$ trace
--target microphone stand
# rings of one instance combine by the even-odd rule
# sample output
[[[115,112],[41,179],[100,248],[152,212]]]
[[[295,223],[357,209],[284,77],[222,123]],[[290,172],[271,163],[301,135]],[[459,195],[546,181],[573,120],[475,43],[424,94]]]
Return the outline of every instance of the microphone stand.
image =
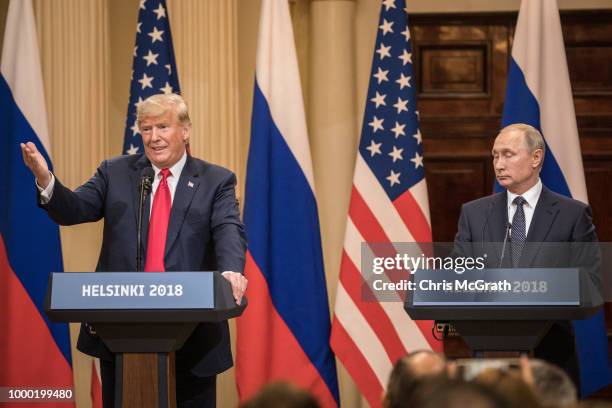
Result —
[[[510,222],[508,222],[506,227],[504,240],[503,242],[502,251],[499,264],[499,268],[503,267],[502,266],[503,260],[504,258],[506,245],[509,240],[510,231],[512,226]]]
[[[146,176],[142,176],[140,180],[139,193],[139,208],[137,226],[137,252],[136,261],[137,267],[136,271],[143,271],[142,262],[142,221],[144,210],[144,205],[147,194],[151,191],[152,185],[152,181],[150,177]]]

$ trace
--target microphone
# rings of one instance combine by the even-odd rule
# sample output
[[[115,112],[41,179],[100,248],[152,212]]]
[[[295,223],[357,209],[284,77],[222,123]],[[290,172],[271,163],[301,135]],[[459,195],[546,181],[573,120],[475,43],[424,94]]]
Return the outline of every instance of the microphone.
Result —
[[[144,210],[144,205],[147,195],[152,189],[153,178],[155,173],[151,166],[144,168],[141,172],[139,187],[139,206],[137,226],[137,240],[136,271],[142,271],[142,239],[141,235],[142,229],[142,221]]]
[[[499,268],[503,267],[502,266],[503,261],[505,253],[506,244],[510,239],[510,233],[512,226],[512,225],[509,221],[506,226],[505,233],[504,241],[503,242],[502,251],[499,264]]]

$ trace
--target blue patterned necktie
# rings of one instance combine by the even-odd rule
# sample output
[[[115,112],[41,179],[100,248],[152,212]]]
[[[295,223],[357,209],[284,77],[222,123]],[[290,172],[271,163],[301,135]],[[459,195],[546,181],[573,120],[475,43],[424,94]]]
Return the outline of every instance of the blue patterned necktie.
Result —
[[[526,239],[526,223],[523,205],[527,202],[522,196],[518,196],[512,201],[517,207],[512,220],[511,235],[512,259],[512,265],[517,268]]]

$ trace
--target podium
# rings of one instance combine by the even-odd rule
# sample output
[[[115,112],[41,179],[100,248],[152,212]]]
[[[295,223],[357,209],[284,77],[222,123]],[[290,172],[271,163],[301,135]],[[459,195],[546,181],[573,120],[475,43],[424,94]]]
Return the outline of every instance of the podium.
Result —
[[[490,351],[507,351],[532,353],[555,321],[579,320],[593,316],[603,306],[603,299],[600,291],[585,271],[578,268],[515,268],[511,269],[490,269],[467,271],[462,275],[457,275],[454,271],[438,270],[417,272],[413,277],[416,290],[408,292],[404,308],[411,318],[417,320],[434,320],[439,323],[450,323],[464,339],[474,355],[478,356]],[[432,283],[448,290],[424,290]],[[475,290],[456,290],[458,281],[461,289],[470,287]],[[504,290],[504,281],[509,283],[509,291]]]
[[[66,273],[52,273],[48,284],[45,311],[48,317],[54,322],[87,322],[115,356],[116,378],[114,408],[151,407],[176,408],[174,352],[180,349],[193,331],[199,322],[221,322],[241,315],[248,303],[244,297],[241,305],[236,305],[229,282],[216,272],[177,272],[155,273],[128,272]]]

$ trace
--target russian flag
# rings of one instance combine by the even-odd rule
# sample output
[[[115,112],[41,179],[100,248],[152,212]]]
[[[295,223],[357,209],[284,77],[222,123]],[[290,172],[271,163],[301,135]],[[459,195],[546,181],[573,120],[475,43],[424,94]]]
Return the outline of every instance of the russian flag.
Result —
[[[237,339],[236,380],[241,401],[246,400],[268,382],[277,380],[288,381],[313,393],[323,407],[339,406],[339,399],[335,361],[329,345],[330,321],[311,159],[291,20],[287,0],[262,0],[260,19],[250,147],[248,158],[244,218],[249,244],[245,272],[249,282],[248,294],[250,303],[243,316],[237,319]]]
[[[523,0],[519,13],[510,63],[502,123],[502,127],[514,123],[527,123],[540,130],[544,137],[547,149],[541,176],[542,182],[553,191],[588,203],[580,146],[560,20],[556,0]],[[584,397],[610,383],[611,374],[608,364],[608,356],[603,309],[590,320],[573,321],[580,365],[581,395]]]
[[[44,314],[43,304],[49,273],[63,271],[59,229],[37,205],[36,189],[33,176],[23,162],[19,143],[33,141],[49,163],[51,148],[46,119],[45,102],[34,18],[31,0],[12,0],[9,5],[0,70],[0,122],[2,126],[0,137],[0,371],[0,387],[45,387],[72,388],[73,382],[68,324],[52,324]],[[36,405],[56,407],[57,403]]]

